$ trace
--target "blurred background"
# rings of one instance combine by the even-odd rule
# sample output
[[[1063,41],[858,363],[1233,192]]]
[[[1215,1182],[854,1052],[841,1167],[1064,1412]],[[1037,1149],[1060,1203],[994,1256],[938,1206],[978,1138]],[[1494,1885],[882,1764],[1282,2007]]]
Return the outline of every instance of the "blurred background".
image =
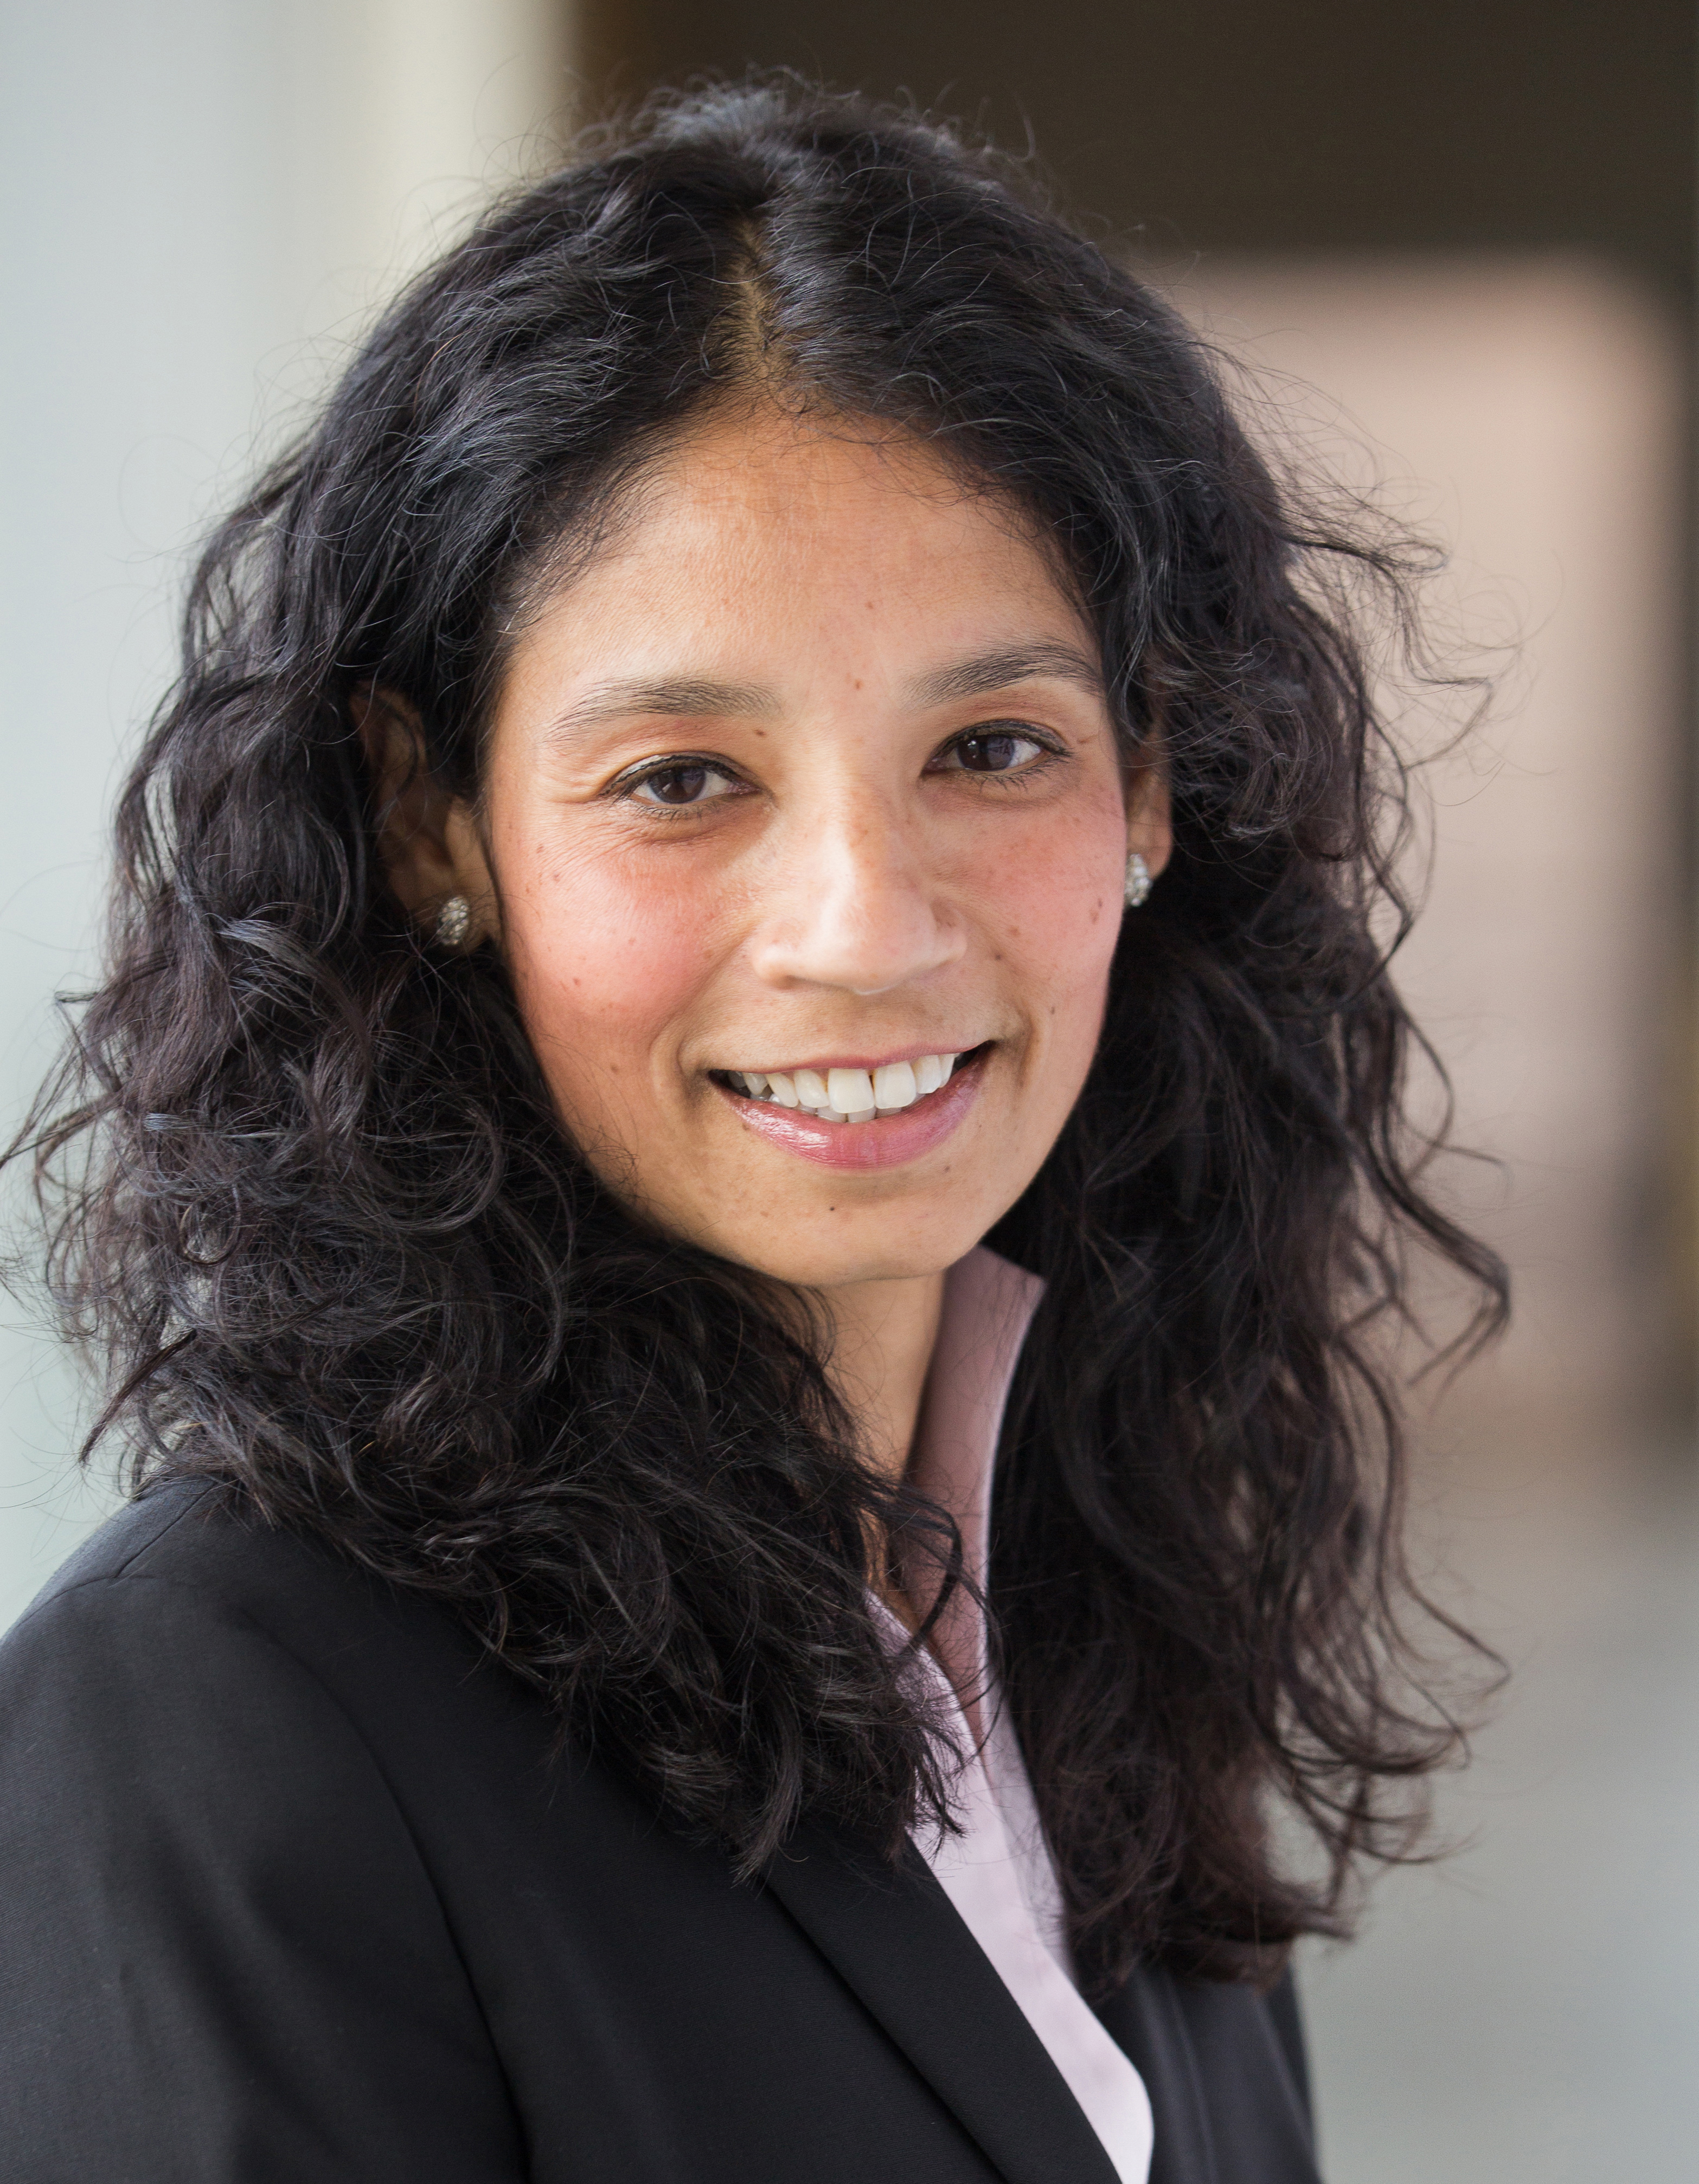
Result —
[[[1252,426],[1279,458],[1319,465],[1446,546],[1431,626],[1453,666],[1499,677],[1490,712],[1449,749],[1443,708],[1409,711],[1431,816],[1428,910],[1403,959],[1405,983],[1453,1075],[1462,1139],[1497,1157],[1446,1185],[1515,1270],[1518,1317],[1503,1347],[1423,1406],[1415,1479],[1420,1552],[1442,1597],[1505,1652],[1516,1674],[1439,1810],[1452,1858],[1381,1884],[1355,1948],[1312,1953],[1304,1970],[1332,2184],[1548,2184],[1616,2174],[1656,2184],[1699,2177],[1699,1541],[1695,1523],[1696,1154],[1694,553],[1695,17],[1668,2],[1189,0],[1189,4],[755,0],[68,0],[51,10],[2,0],[5,274],[1,722],[11,788],[0,810],[0,1098],[15,1117],[53,1049],[53,997],[92,963],[107,803],[122,759],[170,673],[175,599],[195,536],[304,417],[384,295],[505,181],[546,165],[573,126],[659,81],[772,64],[922,103],[1037,151],[1068,208],[1171,295],[1227,356]],[[75,1375],[15,1306],[0,1333],[0,1626],[13,1617],[109,1502],[107,1485],[70,1470],[82,1411]]]

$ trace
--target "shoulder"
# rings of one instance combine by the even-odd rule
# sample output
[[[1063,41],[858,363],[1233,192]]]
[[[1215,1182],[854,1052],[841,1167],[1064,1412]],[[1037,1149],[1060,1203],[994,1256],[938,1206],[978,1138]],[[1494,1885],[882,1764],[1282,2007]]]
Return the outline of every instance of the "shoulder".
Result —
[[[0,1644],[0,1738],[8,1807],[81,1810],[89,1826],[120,1808],[221,1806],[225,1819],[313,1805],[315,1793],[342,1801],[378,1798],[385,1771],[372,1755],[373,1729],[415,1693],[462,1684],[477,1666],[472,1646],[448,1618],[425,1602],[401,1596],[304,1539],[266,1525],[205,1485],[173,1485],[148,1494],[113,1518],[67,1563]]]
[[[376,2174],[387,2148],[407,2175],[493,2174],[487,2153],[510,2136],[506,2097],[406,1791],[382,1742],[387,1685],[416,1726],[443,1686],[466,1680],[468,1648],[444,1617],[388,1595],[306,1542],[242,1518],[209,1490],[173,1486],[124,1511],[70,1563],[0,1646],[0,2141],[19,2148],[21,2176],[274,2176]]]
[[[220,1652],[244,1650],[253,1669],[268,1660],[278,1677],[304,1671],[347,1687],[353,1669],[376,1647],[393,1669],[398,1652],[428,1655],[453,1674],[465,1671],[471,1652],[470,1642],[441,1612],[365,1575],[315,1542],[265,1523],[255,1513],[213,1485],[180,1481],[150,1490],[110,1519],[63,1567],[0,1643],[0,1690],[60,1663],[79,1674],[120,1677],[125,1668],[212,1666]]]
[[[10,1811],[59,1807],[75,1795],[92,1825],[119,1785],[141,1805],[205,1797],[211,1775],[220,1777],[232,1800],[269,1786],[304,1744],[328,1758],[343,1708],[316,1673],[312,1652],[354,1636],[368,1608],[358,1581],[302,1542],[241,1519],[208,1487],[174,1485],[147,1496],[110,1520],[59,1572],[0,1643],[0,1734]],[[301,1648],[317,1621],[321,1646]]]
[[[324,1962],[358,1932],[425,1980],[444,1950],[438,1883],[414,1825],[420,1787],[388,1732],[406,1721],[410,1750],[424,1750],[442,1690],[466,1680],[469,1648],[448,1620],[423,1604],[396,1600],[309,1543],[247,1519],[205,1488],[175,1486],[148,1496],[112,1521],[72,1559],[0,1646],[0,1962],[29,1964],[36,1999],[57,1994],[64,1947],[107,1981],[164,1981],[176,1996],[210,1990],[213,1963]]]
[[[148,1622],[175,1592],[208,1614],[248,1613],[287,1626],[310,1620],[329,1609],[340,1621],[370,1611],[372,1588],[322,1547],[265,1523],[233,1496],[214,1485],[180,1480],[149,1489],[101,1526],[52,1578],[5,1639],[6,1648],[38,1644],[44,1630],[93,1631],[130,1621]]]

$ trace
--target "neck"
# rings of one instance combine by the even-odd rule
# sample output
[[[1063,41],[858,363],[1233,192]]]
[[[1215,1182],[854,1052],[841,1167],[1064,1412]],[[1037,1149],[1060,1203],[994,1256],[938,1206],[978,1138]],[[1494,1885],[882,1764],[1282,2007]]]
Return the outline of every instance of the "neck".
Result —
[[[941,1273],[848,1284],[828,1292],[826,1301],[832,1316],[834,1343],[829,1373],[833,1384],[857,1421],[867,1457],[894,1483],[902,1479],[915,1437],[924,1385],[940,1324],[945,1277]]]

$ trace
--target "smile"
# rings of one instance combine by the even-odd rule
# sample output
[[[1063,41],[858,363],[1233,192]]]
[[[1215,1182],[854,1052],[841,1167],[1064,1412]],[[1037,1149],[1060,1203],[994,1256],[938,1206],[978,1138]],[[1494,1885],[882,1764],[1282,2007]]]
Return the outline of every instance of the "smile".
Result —
[[[961,1124],[978,1099],[994,1041],[974,1048],[866,1067],[847,1065],[773,1071],[717,1071],[710,1072],[747,1127],[778,1150],[840,1172],[900,1168],[943,1144]]]
[[[883,1064],[873,1068],[850,1067],[766,1072],[732,1071],[721,1072],[733,1092],[788,1110],[800,1110],[835,1124],[865,1123],[882,1115],[900,1112],[946,1085],[962,1056],[961,1052],[945,1052]]]

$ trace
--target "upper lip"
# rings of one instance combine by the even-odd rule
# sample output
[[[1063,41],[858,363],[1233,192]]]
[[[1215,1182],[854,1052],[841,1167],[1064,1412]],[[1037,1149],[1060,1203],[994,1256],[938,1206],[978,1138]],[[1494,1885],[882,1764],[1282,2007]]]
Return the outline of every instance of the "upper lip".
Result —
[[[839,1055],[818,1059],[811,1058],[768,1064],[744,1062],[711,1065],[716,1069],[741,1071],[766,1075],[792,1074],[801,1069],[811,1070],[823,1077],[833,1069],[859,1069],[872,1072],[883,1067],[905,1061],[912,1062],[927,1056],[964,1055],[989,1042],[981,1039],[955,1045],[943,1041],[919,1042],[872,1056]]]

